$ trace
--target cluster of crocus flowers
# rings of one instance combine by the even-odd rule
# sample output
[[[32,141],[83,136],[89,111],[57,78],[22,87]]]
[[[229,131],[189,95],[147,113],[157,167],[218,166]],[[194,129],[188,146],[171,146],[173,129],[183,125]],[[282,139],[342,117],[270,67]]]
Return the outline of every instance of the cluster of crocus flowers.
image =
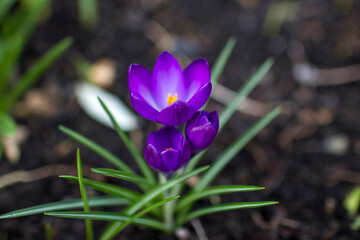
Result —
[[[193,62],[183,71],[177,60],[169,52],[163,52],[158,58],[156,62],[152,73],[146,68],[137,64],[131,64],[129,68],[128,77],[128,83],[131,95],[130,100],[135,110],[146,119],[166,125],[158,131],[150,133],[144,152],[145,158],[151,167],[162,172],[173,172],[186,165],[191,155],[192,150],[202,150],[208,147],[214,139],[218,131],[219,123],[218,116],[216,112],[209,113],[205,111],[198,111],[207,101],[211,92],[210,70],[207,61],[203,58],[197,60]],[[185,133],[185,137],[174,127],[186,123]]]

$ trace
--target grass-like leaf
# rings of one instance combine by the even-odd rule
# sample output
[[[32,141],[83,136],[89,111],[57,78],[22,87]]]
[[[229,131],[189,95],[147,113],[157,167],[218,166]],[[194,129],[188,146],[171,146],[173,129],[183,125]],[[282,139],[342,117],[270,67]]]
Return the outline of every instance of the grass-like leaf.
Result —
[[[211,81],[214,86],[217,82],[224,69],[233,50],[237,41],[235,37],[231,37],[226,43],[220,54],[216,60],[211,70]]]
[[[39,205],[14,211],[0,215],[0,219],[4,219],[13,218],[32,215],[38,214],[50,211],[68,210],[80,208],[83,208],[84,205],[82,199],[76,199],[72,200],[67,200],[50,203],[44,204]],[[115,197],[94,197],[88,199],[89,206],[94,207],[120,206],[127,205],[131,202],[127,199]]]
[[[78,6],[79,20],[82,26],[86,28],[86,29],[90,29],[94,27],[97,22],[98,17],[97,6],[97,0],[78,0]]]
[[[29,87],[35,83],[35,82],[51,64],[61,56],[72,44],[73,40],[71,37],[67,37],[58,43],[49,50],[19,79],[19,81],[11,91],[7,97],[7,106],[6,111],[10,109],[13,104]]]
[[[273,59],[270,58],[266,60],[256,72],[247,81],[243,87],[239,90],[237,94],[232,101],[224,110],[219,117],[219,133],[229,120],[232,115],[234,114],[238,107],[250,93],[260,82],[261,80],[269,70],[273,64]],[[196,167],[198,163],[205,153],[207,149],[205,149],[190,160],[187,166],[186,171],[192,171]]]
[[[133,214],[140,209],[144,205],[152,200],[160,194],[164,192],[174,186],[185,181],[191,177],[201,173],[210,167],[206,166],[205,166],[186,174],[182,175],[167,182],[163,184],[158,186],[144,194],[139,200],[130,205],[129,206],[124,212],[127,215],[131,215]],[[102,234],[100,239],[109,239],[115,236],[118,232],[121,226],[121,223],[117,222],[113,222],[115,223],[110,224],[106,230]]]
[[[98,97],[98,99],[105,112],[106,112],[110,119],[115,129],[127,148],[134,158],[141,171],[146,179],[150,185],[154,186],[156,183],[153,173],[148,164],[143,157],[136,148],[123,130],[122,130],[110,111],[104,102]]]
[[[79,211],[66,211],[64,212],[46,212],[45,215],[57,217],[69,218],[80,219],[88,219],[106,221],[116,221],[116,222],[121,224],[125,221],[129,221],[131,218],[131,216],[124,215],[116,213],[108,212],[94,212],[86,213]],[[134,224],[152,228],[157,229],[155,230],[165,231],[165,228],[163,223],[157,220],[152,219],[147,217],[142,217],[144,218],[137,218],[133,220]]]
[[[117,186],[107,183],[100,182],[86,179],[83,179],[85,186],[92,188],[101,192],[103,192],[114,196],[121,197],[125,198],[131,201],[137,201],[140,197],[141,195],[131,190]],[[71,181],[76,182],[78,181],[78,178],[73,176],[68,176],[62,175],[58,177],[60,177]]]
[[[207,207],[191,212],[183,219],[178,222],[179,226],[180,226],[189,221],[195,218],[205,215],[220,212],[229,211],[248,208],[254,208],[267,206],[271,205],[278,204],[278,202],[272,201],[264,201],[262,202],[249,202],[233,203],[216,205],[216,206]]]
[[[59,129],[67,135],[77,141],[86,146],[102,157],[109,162],[120,169],[125,171],[128,172],[133,172],[133,170],[125,163],[120,159],[110,152],[91,140],[80,134],[70,129],[63,126],[59,126]]]
[[[105,168],[92,168],[91,170],[96,173],[106,176],[118,178],[128,181],[136,183],[141,185],[142,184],[147,184],[147,183],[144,179],[144,178],[138,176],[132,173],[127,172],[113,169]]]
[[[7,136],[12,137],[15,135],[16,129],[17,127],[15,122],[11,117],[10,115],[3,113],[0,112],[0,138],[2,134]]]
[[[77,150],[77,167],[78,179],[79,187],[81,195],[83,202],[84,205],[83,206],[84,212],[90,212],[90,208],[88,203],[88,199],[83,181],[83,174],[81,160],[79,147]],[[86,228],[86,235],[88,240],[92,240],[94,238],[93,235],[93,231],[92,224],[91,220],[87,219],[85,220]]]
[[[179,195],[177,196],[171,197],[156,203],[157,204],[151,205],[153,206],[148,207],[142,211],[137,214],[136,214],[130,218],[130,219],[125,222],[124,221],[118,229],[118,232],[122,231],[124,228],[133,222],[138,218],[142,216],[148,212],[163,205],[180,197]]]
[[[210,168],[203,176],[199,182],[194,189],[194,191],[201,191],[212,182],[212,181],[224,168],[242,148],[256,135],[267,125],[275,118],[280,114],[282,108],[277,107],[257,122],[231,145],[222,153],[220,157],[218,157],[214,164],[212,164]]]
[[[180,211],[189,204],[200,199],[211,196],[231,193],[238,192],[243,192],[261,190],[265,188],[263,187],[252,186],[240,185],[230,185],[228,186],[218,186],[207,188],[200,192],[192,192],[188,194],[179,201],[176,207],[176,211]]]
[[[241,89],[234,98],[221,114],[219,117],[219,130],[221,130],[226,124],[237,109],[238,107],[251,92],[260,82],[273,65],[274,61],[272,58],[270,58],[266,60],[256,72],[247,82]]]
[[[1,23],[4,17],[5,17],[17,0],[3,0],[1,1],[0,2],[0,21]]]
[[[211,70],[211,78],[212,86],[216,86],[215,85],[218,81],[218,80],[224,69],[233,50],[235,46],[236,42],[236,38],[232,37],[227,41],[227,42],[222,50],[220,54],[217,58]],[[203,111],[206,108],[208,101],[207,102],[202,108]]]

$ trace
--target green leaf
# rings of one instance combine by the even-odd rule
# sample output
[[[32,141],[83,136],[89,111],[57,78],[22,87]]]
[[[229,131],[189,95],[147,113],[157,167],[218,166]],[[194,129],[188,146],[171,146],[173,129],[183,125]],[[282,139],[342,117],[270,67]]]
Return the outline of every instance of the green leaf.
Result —
[[[77,152],[77,166],[78,180],[80,191],[84,206],[83,205],[84,212],[90,212],[90,208],[88,202],[88,200],[85,187],[84,186],[83,179],[83,175],[81,162],[80,151],[78,147]],[[92,240],[94,238],[93,235],[93,230],[91,220],[87,219],[85,220],[86,228],[86,235],[88,240]]]
[[[32,215],[38,214],[50,211],[68,210],[72,209],[81,208],[84,206],[82,199],[75,199],[73,200],[67,200],[50,203],[38,205],[14,211],[0,215],[0,219],[4,219],[13,218]],[[120,206],[129,204],[130,202],[129,200],[121,198],[107,197],[94,197],[88,199],[89,206],[94,207]]]
[[[343,204],[348,213],[351,217],[355,216],[358,211],[360,204],[360,186],[357,186],[352,189],[352,190],[346,197]]]
[[[20,77],[19,81],[10,92],[6,99],[7,105],[5,111],[9,110],[14,103],[30,86],[34,84],[36,80],[38,80],[41,75],[45,70],[49,68],[49,66],[63,54],[71,45],[73,41],[69,36],[58,43],[45,53],[25,74]]]
[[[16,131],[16,127],[17,127],[15,122],[11,117],[10,115],[3,113],[0,112],[0,137],[1,139],[1,135],[5,135],[11,137],[12,137],[15,135]]]
[[[227,42],[222,50],[220,54],[215,62],[214,66],[212,67],[211,74],[211,81],[214,86],[217,82],[224,69],[233,50],[237,41],[235,37],[231,37]]]
[[[70,129],[63,126],[59,126],[59,129],[67,135],[77,141],[86,146],[102,157],[106,160],[111,163],[115,166],[127,172],[133,172],[133,170],[125,163],[120,159],[99,145],[91,140],[80,134]]]
[[[83,179],[85,186],[92,188],[101,192],[102,192],[115,196],[119,197],[123,197],[130,200],[130,201],[134,201],[138,200],[141,195],[131,190],[117,186],[111,184],[85,179]],[[70,181],[77,182],[79,178],[72,176],[68,176],[62,175],[58,177],[60,177]]]
[[[360,216],[356,216],[354,220],[352,222],[350,226],[350,228],[354,231],[358,231],[360,228]]]
[[[218,81],[218,80],[224,69],[233,50],[235,46],[236,42],[236,38],[232,37],[227,41],[227,42],[222,50],[220,54],[217,58],[211,70],[211,78],[212,86],[216,86],[215,85]],[[207,103],[202,107],[202,110],[206,109]]]
[[[238,92],[232,101],[224,110],[219,117],[219,134],[222,129],[226,124],[237,109],[238,107],[250,93],[260,82],[261,80],[269,70],[273,64],[273,59],[267,59],[256,72],[252,76]],[[186,168],[186,171],[190,171],[195,168],[202,157],[206,153],[207,149],[205,149],[198,154],[191,158]]]
[[[79,20],[82,26],[86,28],[87,29],[92,29],[95,25],[97,22],[98,17],[97,6],[97,0],[78,0],[78,6]]]
[[[133,215],[130,219],[125,222],[124,221],[118,229],[118,232],[122,231],[124,228],[133,222],[138,218],[147,213],[148,212],[152,211],[154,209],[159,207],[163,205],[180,197],[179,195],[177,196],[171,197],[161,201],[149,207],[148,207],[142,211],[137,214]]]
[[[221,114],[219,117],[219,130],[221,130],[226,124],[231,117],[237,109],[238,107],[245,99],[251,92],[260,82],[273,65],[274,61],[272,58],[270,58],[266,60],[256,72],[246,83],[237,94],[231,102],[225,109]]]
[[[12,6],[14,5],[17,0],[1,0],[0,3],[0,22],[2,22],[3,18],[7,15]]]
[[[115,221],[120,222],[120,224],[125,221],[129,221],[132,217],[116,213],[108,212],[93,212],[87,213],[76,211],[73,212],[46,212],[45,215],[57,217],[69,218],[82,219],[88,219],[106,221]],[[133,220],[134,224],[143,226],[153,228],[157,230],[164,231],[164,224],[161,222],[150,218],[146,218],[145,217],[141,218],[137,218]]]
[[[216,205],[216,206],[207,207],[191,212],[182,220],[177,224],[180,226],[189,221],[195,218],[205,215],[220,212],[229,211],[248,208],[255,208],[278,204],[278,202],[272,201],[265,201],[261,202],[247,202],[233,203]]]
[[[132,204],[124,211],[125,215],[131,215],[133,214],[140,209],[144,205],[152,200],[160,194],[164,192],[172,187],[185,181],[191,177],[201,173],[210,167],[206,166],[201,168],[200,168],[189,173],[182,175],[154,188],[145,193],[140,199]],[[118,232],[121,226],[121,223],[115,222],[111,224],[110,224],[106,230],[105,230],[100,238],[101,239],[109,239],[115,236]]]
[[[188,194],[179,201],[176,207],[176,211],[180,211],[189,204],[194,202],[200,199],[211,196],[231,193],[238,192],[243,192],[261,190],[265,188],[263,187],[252,186],[238,185],[231,185],[229,186],[217,186],[205,189],[203,191],[199,192],[193,192]]]
[[[183,182],[192,177],[203,172],[209,168],[209,166],[205,166],[186,174],[180,175],[180,176],[170,180],[165,183],[154,188],[145,193],[142,197],[132,204],[125,210],[126,214],[132,214],[139,210],[143,205],[149,202],[162,193],[174,186],[182,182]]]
[[[120,127],[114,118],[112,114],[108,108],[102,100],[98,97],[98,99],[105,112],[106,112],[118,134],[126,146],[127,148],[134,158],[141,171],[148,182],[152,186],[156,185],[156,181],[152,172],[148,164],[143,157],[132,143],[125,133]]]
[[[112,169],[104,168],[92,168],[91,170],[96,173],[106,176],[118,178],[128,181],[133,182],[139,184],[147,184],[147,183],[144,179],[144,178],[138,176],[132,173]]]
[[[212,164],[210,168],[203,176],[197,185],[195,186],[194,191],[201,191],[212,182],[212,181],[224,168],[242,148],[255,136],[267,125],[275,118],[280,114],[282,108],[277,107],[257,122],[231,145],[221,154],[221,156],[216,159],[215,163]]]

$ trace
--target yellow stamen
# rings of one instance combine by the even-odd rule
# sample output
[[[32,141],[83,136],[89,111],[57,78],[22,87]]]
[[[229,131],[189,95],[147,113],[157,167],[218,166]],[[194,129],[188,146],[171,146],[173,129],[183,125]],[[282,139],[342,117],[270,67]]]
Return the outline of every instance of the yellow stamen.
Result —
[[[169,147],[171,148],[165,148],[165,150],[172,150],[174,148]]]
[[[172,96],[171,93],[168,93],[168,96],[167,101],[168,105],[169,105],[176,101],[178,96],[177,97],[177,93],[175,93],[175,96]]]

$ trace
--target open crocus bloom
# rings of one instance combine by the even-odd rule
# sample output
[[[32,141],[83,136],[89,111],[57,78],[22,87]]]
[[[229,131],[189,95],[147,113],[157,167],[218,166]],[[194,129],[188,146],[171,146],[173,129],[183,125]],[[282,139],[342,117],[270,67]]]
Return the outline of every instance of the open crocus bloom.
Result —
[[[145,158],[151,167],[159,171],[167,173],[168,172],[172,172],[180,168],[185,165],[188,161],[190,157],[191,151],[190,143],[183,137],[180,131],[173,127],[169,126],[162,128],[156,132],[151,132],[148,138],[147,145],[145,148],[144,153]]]
[[[158,58],[156,62],[152,73],[144,67],[137,64],[131,64],[128,73],[128,83],[131,94],[130,100],[136,111],[145,118],[152,121],[158,122],[165,125],[173,126],[182,124],[191,118],[195,112],[201,108],[205,104],[209,97],[212,89],[210,78],[210,71],[207,61],[203,58],[197,60],[193,62],[183,71],[176,59],[169,52],[163,52]]]

